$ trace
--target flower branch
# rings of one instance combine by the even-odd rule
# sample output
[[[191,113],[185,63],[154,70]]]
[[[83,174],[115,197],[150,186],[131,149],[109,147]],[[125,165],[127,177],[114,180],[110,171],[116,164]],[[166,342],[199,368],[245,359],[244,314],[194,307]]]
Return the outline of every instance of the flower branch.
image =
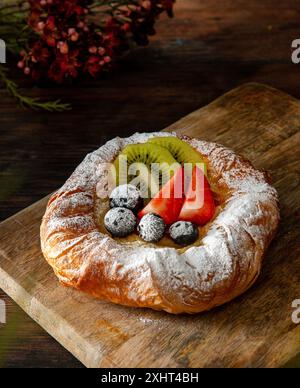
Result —
[[[7,73],[4,68],[0,67],[0,82],[5,86],[8,91],[19,103],[22,107],[34,109],[40,109],[45,110],[51,112],[55,111],[58,112],[66,111],[71,109],[71,105],[62,103],[60,100],[45,102],[40,101],[40,99],[36,98],[32,98],[21,94],[18,87],[16,83],[7,77]]]
[[[149,42],[149,37],[155,34],[155,22],[162,13],[167,13],[171,18],[175,0],[116,0],[112,1],[102,0],[29,0],[17,2],[13,5],[0,7],[0,34],[6,36],[9,49],[14,53],[19,50],[18,68],[28,77],[35,81],[49,81],[60,84],[88,76],[95,78],[99,77],[102,73],[111,69],[119,56],[132,47],[132,43],[145,47]],[[37,108],[39,103],[29,100],[21,100],[15,85],[4,82],[8,90],[24,105],[33,105]],[[21,35],[16,31],[22,31]]]

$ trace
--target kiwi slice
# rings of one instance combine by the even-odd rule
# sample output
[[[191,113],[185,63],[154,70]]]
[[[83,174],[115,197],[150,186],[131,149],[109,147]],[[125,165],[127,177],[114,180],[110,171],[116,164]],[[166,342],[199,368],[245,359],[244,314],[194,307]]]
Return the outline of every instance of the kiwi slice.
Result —
[[[168,136],[169,137],[155,137],[148,140],[148,144],[154,144],[164,148],[168,150],[175,159],[182,165],[186,163],[190,163],[194,165],[198,163],[204,164],[204,172],[206,175],[206,166],[202,157],[200,153],[198,152],[192,147],[187,143],[181,140],[176,137],[172,137]]]
[[[135,144],[126,146],[116,159],[115,163],[117,184],[122,184],[127,183],[133,179],[137,175],[139,175],[146,185],[149,184],[149,179],[153,180],[156,176],[157,187],[154,191],[158,190],[164,182],[167,182],[174,173],[180,166],[176,160],[168,150],[156,144],[144,143],[142,144]],[[139,174],[131,168],[134,163],[139,171]],[[148,169],[149,174],[145,173],[145,168]],[[138,169],[140,165],[141,169]],[[156,193],[152,193],[152,195]]]

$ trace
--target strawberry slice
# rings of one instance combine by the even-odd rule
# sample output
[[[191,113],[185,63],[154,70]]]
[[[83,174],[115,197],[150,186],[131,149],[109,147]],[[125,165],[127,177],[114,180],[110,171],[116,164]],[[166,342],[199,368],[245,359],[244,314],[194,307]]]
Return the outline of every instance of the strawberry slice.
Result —
[[[193,170],[192,178],[188,189],[186,195],[186,199],[179,215],[179,220],[185,221],[189,221],[200,226],[204,225],[210,221],[214,215],[216,209],[212,193],[207,179],[203,172],[199,167],[195,166]]]
[[[149,213],[153,213],[162,217],[165,223],[169,225],[177,221],[180,212],[184,201],[184,167],[178,169],[170,180],[161,190],[149,203],[143,210],[139,212],[138,217],[141,218],[145,215]]]

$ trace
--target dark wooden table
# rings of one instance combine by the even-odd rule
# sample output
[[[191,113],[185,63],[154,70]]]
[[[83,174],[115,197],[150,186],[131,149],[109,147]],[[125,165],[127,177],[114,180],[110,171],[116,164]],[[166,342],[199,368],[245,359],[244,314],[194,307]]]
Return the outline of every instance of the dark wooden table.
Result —
[[[70,88],[36,89],[27,88],[26,93],[47,98],[61,98],[72,103],[74,109],[68,113],[55,114],[22,110],[0,89],[0,221],[8,217],[58,188],[87,153],[116,135],[127,135],[137,130],[144,131],[159,130],[197,108],[208,103],[225,92],[245,82],[255,81],[269,84],[300,98],[300,66],[291,63],[291,42],[300,36],[300,9],[298,0],[287,0],[283,2],[272,0],[179,0],[176,9],[176,17],[172,20],[162,19],[158,24],[158,35],[154,38],[150,47],[136,50],[122,59],[119,71],[101,80]],[[81,367],[80,363],[76,360],[36,324],[0,290],[0,299],[7,301],[8,324],[0,327],[0,367]],[[298,359],[291,361],[290,366],[300,366]]]

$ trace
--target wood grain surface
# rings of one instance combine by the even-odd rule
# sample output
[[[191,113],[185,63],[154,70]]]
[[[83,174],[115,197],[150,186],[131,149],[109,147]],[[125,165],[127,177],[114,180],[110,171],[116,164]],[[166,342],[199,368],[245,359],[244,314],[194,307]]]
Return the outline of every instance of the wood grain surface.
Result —
[[[279,191],[282,215],[282,223],[277,237],[266,256],[263,273],[256,285],[247,293],[229,304],[205,314],[194,316],[173,316],[148,310],[131,309],[95,300],[76,291],[59,286],[52,272],[42,257],[39,246],[39,225],[47,200],[46,198],[0,224],[0,286],[9,295],[35,320],[88,367],[247,367],[274,367],[283,365],[300,351],[300,325],[293,324],[291,318],[292,311],[291,306],[293,300],[299,298],[300,263],[299,250],[299,229],[296,224],[300,205],[299,166],[299,156],[296,151],[300,145],[300,102],[274,89],[256,84],[248,84],[229,93],[207,106],[184,118],[166,129],[208,140],[217,141],[236,150],[252,160],[256,166],[271,172],[275,186]]]
[[[300,36],[300,15],[299,0],[286,0],[275,4],[274,0],[177,0],[174,19],[162,18],[157,25],[157,34],[149,47],[135,50],[121,60],[118,71],[95,82],[86,82],[71,87],[37,88],[21,80],[18,71],[12,71],[12,76],[20,81],[24,93],[46,99],[59,97],[73,105],[73,111],[59,114],[22,110],[0,87],[0,220],[3,220],[60,187],[84,156],[110,138],[119,135],[129,135],[134,130],[148,131],[159,130],[174,122],[192,111],[210,102],[227,91],[245,82],[254,81],[270,84],[300,99],[300,67],[291,63],[291,42]],[[0,289],[0,298],[6,302],[8,323],[0,328],[0,367],[81,367],[80,363],[32,320]],[[300,356],[288,365],[300,367]],[[8,62],[13,70],[14,63]]]

